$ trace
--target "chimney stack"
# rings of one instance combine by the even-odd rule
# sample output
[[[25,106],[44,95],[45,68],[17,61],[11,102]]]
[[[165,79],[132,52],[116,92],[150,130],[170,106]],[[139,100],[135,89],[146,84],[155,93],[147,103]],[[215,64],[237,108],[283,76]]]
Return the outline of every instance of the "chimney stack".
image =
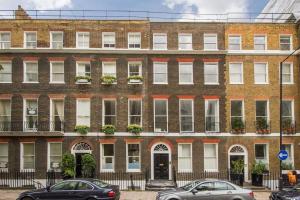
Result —
[[[15,19],[31,19],[31,18],[21,6],[22,5],[18,5],[18,9],[16,10],[15,11]]]

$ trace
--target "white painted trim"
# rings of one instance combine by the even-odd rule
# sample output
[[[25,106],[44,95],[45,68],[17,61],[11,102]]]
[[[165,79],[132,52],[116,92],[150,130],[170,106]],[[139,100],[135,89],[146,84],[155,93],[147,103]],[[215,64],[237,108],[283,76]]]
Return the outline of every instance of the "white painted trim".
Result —
[[[269,84],[269,73],[268,62],[254,62],[254,70],[253,68],[254,72],[254,84],[257,85],[265,85]],[[256,82],[255,77],[255,73],[256,75],[255,70],[256,72],[255,67],[256,67],[255,65],[258,64],[265,64],[266,68],[265,67],[266,77],[266,82]]]
[[[153,84],[168,84],[168,62],[153,62]],[[166,82],[155,82],[155,78],[154,78],[156,73],[155,66],[157,64],[161,64],[165,65],[166,69]]]
[[[89,49],[90,45],[90,32],[86,32],[82,31],[84,32],[76,32],[76,48],[79,49]],[[89,40],[89,42],[88,47],[79,47],[79,42],[78,44],[79,40],[79,34],[88,34]],[[86,37],[85,35],[84,38]]]
[[[50,163],[50,154],[51,156],[50,151],[50,145],[53,144],[60,144],[61,146],[61,156],[62,158],[62,153],[63,149],[62,148],[62,142],[48,142],[47,145],[47,169],[48,171],[51,170]]]
[[[257,161],[256,157],[255,153],[256,155],[256,150],[255,146],[258,145],[265,145],[266,147],[266,159],[267,163],[263,163],[267,165],[267,169],[270,169],[270,165],[269,156],[270,152],[269,154],[269,143],[263,143],[257,142],[259,143],[254,143],[254,148],[253,146],[254,152],[254,160]]]
[[[63,31],[50,31],[50,48],[53,49],[53,44],[52,46],[53,41],[53,37],[52,34],[55,33],[61,33],[62,35],[62,49],[64,45],[64,35]],[[57,49],[56,47],[55,49]]]
[[[203,47],[205,51],[214,51],[218,50],[218,34],[216,33],[204,33],[203,38]],[[216,44],[216,49],[209,49],[205,48],[205,43],[206,45],[205,41],[205,37],[208,36],[208,37],[211,36],[215,36]]]
[[[105,73],[104,72],[105,65],[108,64],[106,65],[112,64],[114,66],[115,70],[114,69],[115,73],[116,82],[112,83],[115,84],[117,84],[117,68],[116,61],[103,61],[102,64],[101,76],[104,76]],[[104,84],[103,82],[102,84]]]
[[[36,117],[37,115],[37,121],[39,118],[39,114],[38,116],[39,110],[39,99],[37,98],[25,98],[27,99],[23,99],[23,131],[26,132],[33,132],[29,130],[26,130],[26,125],[27,123],[26,118],[27,114],[26,113],[27,101],[30,100],[36,100],[37,104],[37,112]]]
[[[267,122],[270,123],[270,116],[269,103],[269,99],[265,100],[261,100],[257,99],[255,101],[255,122],[257,117],[256,108],[256,103],[259,101],[266,101],[267,103]],[[262,117],[264,116],[260,116],[258,117]],[[270,127],[270,124],[269,125]]]
[[[265,41],[264,46],[265,46],[264,50],[257,50],[258,51],[263,51],[268,50],[268,39],[267,34],[254,34],[253,39],[253,49],[256,50],[256,49],[255,48],[255,37],[264,37],[265,39]]]
[[[166,112],[167,116],[166,114],[167,120],[167,131],[166,131],[167,133],[169,129],[168,128],[169,117],[168,110],[168,99],[153,99],[153,110],[154,116],[153,123],[154,121],[153,128],[154,128],[153,132],[158,133],[154,130],[156,130],[156,125],[155,127],[156,122],[155,118],[156,114],[155,109],[156,111],[156,106],[155,102],[158,101],[166,101]],[[164,132],[158,132],[161,133],[166,133]]]
[[[279,34],[279,41],[278,39],[279,43],[279,50],[280,48],[281,43],[280,42],[281,36],[289,36],[290,38],[290,47],[289,51],[293,51],[294,50],[293,43],[293,35],[291,34]]]
[[[191,160],[190,159],[191,168],[189,169],[180,169],[179,160],[179,147],[178,149],[177,147],[178,162],[177,164],[178,168],[178,172],[183,173],[189,173],[193,172],[193,144],[191,143],[186,143],[180,142],[182,143],[178,143],[177,146],[178,147],[180,146],[178,145],[182,145],[186,144],[190,145],[190,152],[191,158],[190,156]]]
[[[103,145],[107,144],[109,143],[103,143],[101,144],[100,145],[100,158],[99,163],[100,161],[100,172],[115,172],[115,145],[116,144],[112,143],[109,144],[113,145],[114,154],[113,157],[113,169],[103,169],[102,166],[102,158],[104,157],[103,154],[104,150],[103,149]]]
[[[35,142],[21,142],[20,145],[20,171],[26,171],[24,170],[28,171],[27,170],[34,172],[35,170],[35,168],[34,169],[24,169],[24,160],[23,158],[24,154],[23,156],[24,152],[24,147],[23,145],[27,143],[28,144],[33,144],[34,146],[34,167],[37,167],[36,166],[36,157],[35,146]]]
[[[131,117],[130,112],[130,101],[140,101],[141,103],[141,108],[140,106],[141,111],[141,115],[140,126],[144,125],[143,124],[143,102],[141,98],[137,99],[130,99],[129,97],[128,102],[128,125],[132,124],[130,122],[130,115]]]
[[[127,67],[128,71],[126,72],[128,72],[127,77],[130,77],[130,65],[133,64],[138,64],[139,66],[139,76],[142,76],[142,62],[140,61],[129,61]],[[136,83],[130,82],[128,80],[128,84],[141,84],[142,82],[141,81]]]
[[[291,82],[283,82],[283,81],[282,79],[282,84],[285,85],[293,85],[294,83],[294,71],[293,62],[284,62],[283,65],[286,64],[288,64],[290,66],[291,76]],[[279,65],[279,75],[278,80],[280,80],[280,62]]]
[[[229,109],[230,117],[230,125],[232,125],[232,120],[231,122],[232,117],[236,117],[237,116],[232,116],[231,110],[232,106],[232,101],[241,101],[242,103],[242,119],[244,123],[246,118],[245,112],[244,99],[230,99],[230,111]],[[233,127],[229,127],[230,129]],[[245,123],[244,126],[245,128]]]
[[[11,85],[13,76],[12,67],[12,61],[5,60],[7,61],[3,60],[4,61],[0,60],[0,64],[5,65],[3,64],[7,64],[10,65],[11,71],[11,81],[9,82],[2,82],[0,79],[0,84],[6,83],[10,83]],[[1,75],[1,70],[0,73]]]
[[[37,39],[38,35],[36,34],[39,32],[35,31],[24,31],[23,37],[24,36],[23,44],[23,48],[26,49],[36,49],[38,45],[37,44]],[[26,34],[28,33],[35,33],[36,35],[36,39],[35,44],[36,42],[36,48],[28,48],[26,44],[27,42],[27,35]],[[34,42],[33,40],[32,42]]]
[[[218,172],[219,170],[219,162],[218,164],[219,160],[219,156],[218,153],[219,155],[218,149],[219,149],[218,147],[218,143],[203,143],[203,167],[204,171],[213,172]],[[216,165],[217,163],[216,169],[205,169],[205,150],[206,150],[205,146],[206,144],[209,145],[213,145],[211,144],[215,145],[216,155]]]
[[[105,49],[115,49],[116,48],[116,41],[115,32],[102,32],[102,39],[101,44],[102,42],[102,48]],[[109,34],[113,35],[114,39],[114,45],[115,47],[104,47],[104,43],[105,45],[104,40],[104,35],[111,35]]]
[[[193,50],[193,37],[192,33],[178,33],[178,50],[185,51]],[[191,38],[191,49],[184,49],[180,48],[180,43],[181,45],[180,40],[180,36],[190,36]]]
[[[116,123],[115,126],[117,125],[117,115],[118,117],[117,112],[118,112],[117,109],[117,102],[116,98],[104,98],[106,97],[102,98],[102,126],[106,125],[105,124],[105,101],[114,101],[115,105],[115,120],[116,118],[115,123]]]
[[[39,83],[39,70],[38,61],[23,61],[23,83]],[[33,63],[37,65],[37,71],[38,81],[36,81],[30,82],[26,81],[26,71],[27,63]]]
[[[141,143],[139,142],[126,142],[126,172],[141,172]],[[139,160],[140,168],[138,169],[129,169],[128,166],[129,162],[128,149],[128,145],[131,144],[138,144],[139,146]]]
[[[219,63],[217,62],[204,62],[204,85],[219,85]],[[206,67],[208,67],[210,65],[216,66],[216,70],[217,74],[216,72],[217,78],[217,82],[205,82],[205,76],[207,75],[206,72]]]
[[[179,99],[179,121],[180,133],[193,133],[194,131],[194,100],[192,99]],[[192,130],[190,131],[182,131],[181,118],[182,117],[181,110],[181,102],[184,101],[189,101],[191,102],[192,110]]]
[[[172,167],[172,154],[170,146],[167,144],[162,142],[158,142],[158,143],[153,144],[151,148],[151,180],[154,180],[154,154],[158,154],[160,152],[154,152],[154,148],[158,145],[161,144],[165,145],[168,149],[168,152],[161,152],[164,154],[169,154],[169,180],[171,180],[172,174],[171,165]]]
[[[89,115],[89,124],[86,126],[89,126],[90,128],[91,122],[91,102],[90,98],[77,98],[76,101],[76,112],[75,110],[76,118],[76,125],[84,125],[86,124],[78,124],[78,117],[77,113],[78,111],[78,107],[79,105],[78,106],[79,101],[88,101],[89,103],[89,110],[90,108]]]
[[[240,34],[228,34],[228,42],[227,46],[228,44],[227,48],[228,50],[233,51],[238,51],[242,50],[242,35]],[[239,37],[240,43],[240,49],[238,50],[233,50],[229,49],[230,44],[229,41],[230,41],[229,38],[232,37]]]
[[[53,71],[52,67],[54,63],[64,64],[63,65],[63,71],[65,70],[64,63],[64,61],[50,61],[50,79],[49,83],[52,84],[65,84],[65,72],[64,75],[64,81],[60,81],[56,82],[52,80],[53,76]]]
[[[168,49],[168,38],[167,33],[153,33],[152,38],[153,42],[152,40],[152,49],[155,50],[167,50]],[[161,49],[157,48],[153,48],[155,47],[154,43],[155,45],[154,41],[154,37],[157,36],[165,36],[166,38],[166,46],[167,48]]]
[[[58,100],[62,100],[63,102],[63,113],[62,117],[63,115],[63,119],[64,121],[65,114],[64,110],[65,106],[65,102],[64,98],[59,99],[57,98],[50,98],[50,115],[49,126],[51,130],[52,125],[51,121],[52,122],[54,121],[53,116],[54,118],[53,113],[53,101]]]
[[[219,99],[205,99],[205,130],[206,128],[206,119],[207,115],[206,117],[207,114],[208,104],[210,101],[214,101],[218,103],[216,104],[217,108],[217,111],[216,116],[215,116],[217,120],[216,121],[217,124],[218,122],[217,126],[217,130],[213,131],[208,131],[204,130],[208,133],[211,132],[211,133],[215,133],[220,131],[220,115],[219,111],[220,113],[219,108]]]
[[[244,156],[244,173],[245,173],[244,177],[246,182],[249,180],[248,177],[248,172],[249,168],[248,163],[248,151],[246,147],[240,144],[235,144],[231,146],[230,146],[228,150],[228,169],[230,169],[230,156],[233,155],[239,155]],[[235,146],[240,146],[244,151],[244,153],[230,153],[231,149]]]
[[[141,43],[142,43],[141,32],[128,32],[128,39],[127,37],[128,41],[127,44],[128,42],[128,47],[127,45],[128,49],[141,49],[142,48]],[[140,44],[139,42],[140,48],[131,48],[129,47],[131,43],[130,43],[129,39],[130,35],[133,35],[141,37],[140,38]]]
[[[11,31],[0,31],[0,35],[3,33],[9,33],[10,34],[10,38],[9,43],[10,43],[10,47],[9,50],[11,47]],[[0,43],[4,42],[8,42],[9,41],[4,41],[0,40]],[[3,49],[5,49],[1,47],[3,46],[0,46],[0,49]],[[1,40],[1,36],[0,38]]]
[[[229,62],[229,84],[234,85],[244,84],[244,69],[243,62]],[[231,78],[231,65],[234,64],[239,64],[241,69],[241,73],[242,81],[240,82],[233,82]]]
[[[193,70],[194,70],[193,62],[178,62],[178,74],[179,72],[178,79],[179,85],[193,85],[194,83],[194,74]],[[191,70],[192,68],[191,73],[191,82],[181,82],[180,79],[181,70],[180,70],[182,66],[183,65],[187,65],[187,64],[191,65]]]

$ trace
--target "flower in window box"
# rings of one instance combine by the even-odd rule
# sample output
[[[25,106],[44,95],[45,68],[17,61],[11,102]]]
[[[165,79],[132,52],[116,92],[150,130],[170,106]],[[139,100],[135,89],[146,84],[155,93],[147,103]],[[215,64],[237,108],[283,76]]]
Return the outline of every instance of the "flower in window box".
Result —
[[[138,75],[132,75],[134,76],[130,76],[127,78],[128,82],[133,83],[139,83],[143,81],[143,77]]]
[[[74,131],[75,129],[75,132],[82,134],[87,134],[89,130],[89,127],[85,125],[76,125]]]
[[[129,126],[128,124],[127,131],[132,133],[137,134],[141,133],[143,129],[142,128],[140,125],[136,124],[130,124]]]
[[[110,85],[116,82],[116,77],[114,76],[108,75],[104,75],[106,76],[102,76],[100,79],[100,81],[104,84]]]
[[[87,83],[91,82],[91,77],[89,76],[76,76],[75,79],[76,82],[79,83]]]
[[[105,125],[102,127],[102,131],[106,134],[109,135],[113,135],[116,130],[115,126],[113,125]]]
[[[232,122],[232,133],[236,134],[240,134],[245,133],[245,125],[242,119],[234,119]]]
[[[291,134],[295,133],[295,128],[294,124],[293,124],[291,119],[284,119],[282,123],[282,130],[284,134]]]
[[[262,118],[261,118],[257,120],[256,123],[256,129],[258,134],[266,134],[270,133],[269,126],[269,125],[266,119]]]

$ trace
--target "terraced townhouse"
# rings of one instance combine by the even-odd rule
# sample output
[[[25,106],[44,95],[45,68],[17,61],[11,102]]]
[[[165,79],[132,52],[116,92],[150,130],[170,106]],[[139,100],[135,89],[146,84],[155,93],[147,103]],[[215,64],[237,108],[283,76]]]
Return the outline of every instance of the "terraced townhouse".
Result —
[[[96,173],[116,173],[121,171],[131,173],[141,173],[148,169],[151,180],[171,180],[173,166],[177,172],[188,173],[207,171],[212,172],[226,171],[231,168],[232,161],[239,159],[244,160],[245,181],[249,181],[250,177],[248,173],[253,163],[260,161],[266,163],[269,169],[278,170],[279,164],[277,157],[279,146],[279,62],[299,46],[298,35],[299,27],[297,23],[278,23],[156,22],[145,20],[128,20],[32,19],[20,7],[14,19],[1,19],[0,36],[0,63],[3,68],[0,73],[0,170],[16,171],[31,170],[41,177],[48,170],[59,170],[63,153],[70,152],[76,156],[76,177],[83,175],[80,162],[83,154],[93,154],[97,162]],[[283,70],[284,94],[284,145],[290,156],[286,163],[292,165],[296,169],[300,168],[300,160],[296,152],[300,151],[300,143],[298,130],[299,106],[298,86],[299,68],[297,54],[285,62]],[[104,133],[102,127],[106,125],[113,125],[116,129],[113,135]],[[79,125],[88,127],[88,134],[82,134],[74,129]],[[133,124],[143,130],[137,134],[127,129]]]

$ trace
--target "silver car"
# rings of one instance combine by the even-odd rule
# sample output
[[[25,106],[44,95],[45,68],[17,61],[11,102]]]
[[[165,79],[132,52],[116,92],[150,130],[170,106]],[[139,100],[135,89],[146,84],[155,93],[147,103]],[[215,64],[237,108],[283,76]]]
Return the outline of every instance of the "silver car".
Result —
[[[226,181],[218,180],[211,180],[207,179],[205,180],[198,180],[191,182],[186,185],[182,187],[158,192],[156,200],[255,200],[253,192],[250,190],[244,189],[238,186]]]

